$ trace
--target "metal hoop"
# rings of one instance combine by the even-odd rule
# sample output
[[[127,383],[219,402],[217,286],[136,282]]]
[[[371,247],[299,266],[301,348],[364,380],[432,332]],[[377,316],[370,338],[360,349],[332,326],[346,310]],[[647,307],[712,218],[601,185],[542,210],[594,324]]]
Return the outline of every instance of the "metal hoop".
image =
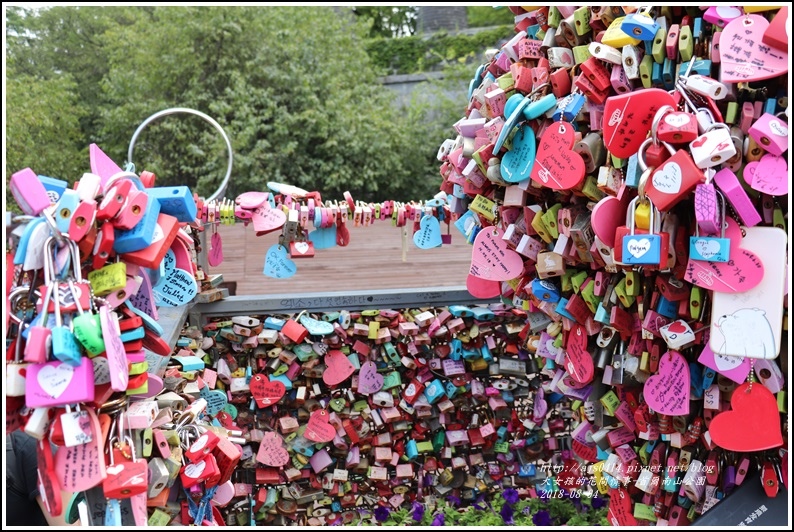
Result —
[[[230,140],[226,133],[219,123],[209,116],[199,111],[189,108],[168,108],[152,115],[145,119],[138,127],[133,135],[129,145],[127,158],[129,162],[133,162],[133,152],[136,140],[145,127],[154,121],[162,117],[174,114],[190,114],[200,117],[214,127],[221,135],[226,145],[228,153],[228,161],[226,173],[219,187],[207,200],[218,199],[224,195],[231,176],[233,163],[233,152]]]

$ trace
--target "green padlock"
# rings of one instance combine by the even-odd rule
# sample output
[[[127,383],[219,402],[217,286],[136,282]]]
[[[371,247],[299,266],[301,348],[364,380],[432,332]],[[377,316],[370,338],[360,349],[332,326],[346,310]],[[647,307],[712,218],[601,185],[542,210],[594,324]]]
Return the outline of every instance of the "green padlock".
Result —
[[[346,406],[346,402],[344,399],[340,398],[336,398],[331,400],[329,404],[330,404],[331,409],[335,411],[336,412],[341,412]]]

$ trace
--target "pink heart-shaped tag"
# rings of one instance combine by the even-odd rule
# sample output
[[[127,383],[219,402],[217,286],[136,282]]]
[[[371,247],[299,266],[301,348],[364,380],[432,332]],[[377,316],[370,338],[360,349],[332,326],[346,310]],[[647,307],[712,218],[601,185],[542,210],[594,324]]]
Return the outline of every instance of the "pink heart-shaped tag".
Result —
[[[757,286],[763,279],[764,269],[763,264],[757,255],[732,243],[728,262],[723,263],[703,261],[689,259],[685,273],[685,280],[700,287],[717,292],[732,293],[744,292]]]
[[[271,209],[269,202],[264,202],[253,211],[252,220],[257,237],[279,229],[286,223],[286,215],[281,209]]]
[[[251,394],[261,409],[267,406],[275,405],[284,395],[286,391],[285,385],[279,381],[269,381],[267,375],[261,374],[257,374],[252,377],[250,384],[250,388]]]
[[[788,73],[788,55],[786,51],[768,46],[763,41],[763,36],[770,24],[762,15],[748,14],[737,18],[728,23],[722,31],[720,53],[720,65],[721,81],[725,83],[748,82],[767,79]]]
[[[245,210],[253,210],[261,206],[268,200],[269,194],[268,192],[249,191],[241,194],[235,199],[235,203]]]
[[[513,279],[521,275],[524,269],[523,260],[519,254],[508,248],[506,243],[502,238],[504,233],[499,227],[492,226],[481,229],[475,239],[473,247],[470,274],[476,277],[492,281],[505,281]]]
[[[723,412],[714,417],[709,426],[709,432],[714,443],[724,449],[740,452],[754,452],[778,447],[784,444],[781,432],[780,415],[775,397],[766,387],[759,383],[754,384],[744,383],[736,388],[731,396],[731,411]]]
[[[377,372],[377,366],[373,361],[368,361],[361,365],[358,377],[358,393],[369,395],[377,392],[381,390],[383,386],[384,380],[383,376]]]
[[[339,384],[347,379],[355,372],[355,368],[342,351],[336,350],[330,350],[325,356],[325,363],[327,368],[323,375],[323,380],[327,385],[332,386]]]
[[[750,371],[750,360],[744,357],[725,355],[714,353],[711,348],[709,343],[706,343],[698,359],[701,364],[712,369],[739,384],[745,381]]]
[[[539,387],[536,393],[535,398],[533,409],[533,421],[536,423],[542,423],[548,410],[548,404],[545,398],[545,393],[542,387]]]
[[[690,384],[690,377],[689,368],[685,358],[675,351],[669,351],[661,357],[659,363],[658,374],[649,377],[644,386],[643,394],[646,402],[651,409],[658,413],[672,416],[685,415],[689,414]]]
[[[586,171],[584,162],[581,156],[572,149],[576,142],[574,127],[566,122],[560,122],[549,125],[541,136],[535,161],[530,174],[531,179],[537,183],[554,190],[567,190],[575,187],[581,183]]]
[[[599,239],[603,243],[610,248],[615,248],[615,234],[618,227],[625,224],[626,216],[629,200],[629,195],[627,192],[627,188],[624,183],[619,189],[617,198],[608,194],[598,202],[593,209],[591,217],[591,225],[595,234]]]
[[[467,289],[472,296],[481,299],[489,299],[497,297],[501,294],[500,282],[482,279],[473,275],[468,274],[466,283]]]
[[[93,409],[87,409],[88,414],[91,419],[92,441],[72,447],[59,447],[55,455],[55,472],[63,490],[73,492],[85,491],[99,485],[106,478],[106,464],[104,456],[103,438],[99,436],[102,432],[100,423]]]
[[[283,446],[282,438],[274,432],[266,432],[262,438],[256,457],[257,461],[267,466],[278,467],[285,465],[291,460],[288,452]]]
[[[655,88],[637,90],[621,95],[609,97],[606,101],[603,114],[603,137],[607,150],[613,155],[620,158],[627,158],[638,152],[640,146],[647,136],[651,129],[653,119],[658,109],[665,105],[676,106],[674,99],[667,91]]]
[[[210,249],[208,253],[208,261],[209,265],[214,267],[220,265],[223,261],[223,256],[222,239],[219,233],[217,231],[212,234],[210,241]]]
[[[752,173],[752,181],[748,181],[753,189],[765,194],[773,196],[781,196],[789,194],[788,167],[787,162],[784,157],[771,154],[765,154],[757,163],[749,163],[744,171],[744,177],[747,178],[748,168],[751,164],[756,164],[758,165],[749,172]]]
[[[311,414],[303,436],[311,441],[322,443],[332,441],[336,433],[336,429],[328,422],[329,416],[326,410],[317,410]]]
[[[587,350],[587,343],[588,339],[586,330],[581,324],[575,324],[569,332],[565,349],[565,368],[573,379],[581,383],[588,383],[593,379],[594,373],[594,366],[592,358]]]

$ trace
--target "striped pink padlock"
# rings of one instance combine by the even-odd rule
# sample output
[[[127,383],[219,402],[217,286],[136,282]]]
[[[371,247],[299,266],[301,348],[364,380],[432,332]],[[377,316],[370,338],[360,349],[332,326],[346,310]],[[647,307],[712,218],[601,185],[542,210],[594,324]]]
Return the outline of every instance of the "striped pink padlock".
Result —
[[[707,184],[698,184],[695,189],[694,205],[696,221],[701,232],[708,234],[716,234],[720,232],[720,217],[718,207],[716,190],[713,184],[709,183]]]

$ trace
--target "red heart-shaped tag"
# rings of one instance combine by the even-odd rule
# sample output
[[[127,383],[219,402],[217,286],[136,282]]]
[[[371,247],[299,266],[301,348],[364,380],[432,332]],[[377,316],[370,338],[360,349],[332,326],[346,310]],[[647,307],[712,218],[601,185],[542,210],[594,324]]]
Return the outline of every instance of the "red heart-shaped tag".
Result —
[[[612,96],[606,100],[603,115],[603,138],[608,151],[613,155],[620,158],[627,158],[638,152],[640,146],[647,136],[651,129],[653,119],[658,109],[665,105],[676,106],[674,99],[669,93],[661,89],[651,88],[638,90],[617,96]]]
[[[325,363],[327,368],[323,375],[323,380],[327,385],[332,386],[339,384],[347,379],[355,372],[355,368],[351,362],[347,358],[342,351],[336,350],[331,350],[325,356]]]
[[[735,18],[723,28],[721,42],[728,44],[722,46],[720,50],[720,65],[721,81],[725,83],[748,82],[767,79],[784,74],[788,71],[788,55],[786,51],[771,47],[763,43],[763,36],[770,23],[762,16],[748,13],[747,16]]]
[[[659,363],[658,374],[649,377],[645,383],[643,394],[646,402],[651,409],[658,413],[672,416],[685,415],[689,414],[690,386],[690,379],[689,368],[685,358],[675,351],[669,351],[661,357]]]
[[[570,493],[578,489],[581,489],[581,465],[575,460],[564,460],[563,465],[563,469],[557,475],[556,481],[559,487],[566,490]]]
[[[667,329],[668,331],[673,333],[680,334],[686,332],[687,328],[682,320],[677,320],[670,324]]]
[[[259,449],[256,457],[257,461],[267,466],[278,467],[285,465],[290,461],[289,453],[283,446],[282,438],[274,432],[266,432],[261,440]]]
[[[472,251],[470,274],[476,277],[492,281],[507,281],[520,276],[524,269],[523,259],[519,254],[507,247],[507,243],[503,239],[503,232],[499,227],[492,226],[481,229],[475,239]]]
[[[569,332],[565,349],[565,368],[573,379],[581,383],[588,383],[593,379],[594,371],[594,367],[592,358],[587,350],[587,333],[583,326],[579,324],[575,324]]]
[[[735,389],[731,397],[731,410],[719,414],[713,418],[709,426],[709,432],[714,443],[718,446],[728,450],[740,452],[754,452],[774,448],[783,445],[779,412],[775,397],[766,387],[759,383],[752,384],[744,383]]]
[[[567,190],[575,187],[580,184],[585,175],[586,169],[585,164],[581,156],[572,149],[576,142],[574,127],[566,122],[558,122],[548,126],[541,137],[536,158],[530,174],[531,179],[537,183],[554,190]]]
[[[467,289],[472,296],[481,299],[489,299],[497,297],[501,294],[500,282],[496,281],[491,281],[477,277],[473,275],[468,274],[466,283]]]
[[[251,394],[260,408],[276,404],[284,395],[286,391],[285,385],[279,381],[269,381],[267,375],[261,374],[257,374],[252,377],[250,384],[250,388]]]
[[[574,439],[571,444],[572,449],[576,455],[585,461],[590,463],[594,463],[598,462],[597,453],[597,449],[595,445],[589,446],[580,442]]]
[[[619,488],[614,490],[610,490],[610,500],[607,518],[613,526],[637,526],[637,519],[633,516],[632,503],[628,491],[624,488]]]
[[[745,292],[755,287],[763,280],[764,268],[763,264],[759,257],[750,251],[740,248],[734,241],[731,246],[728,262],[722,263],[688,259],[685,275],[686,281],[706,289],[718,292],[729,293]]]
[[[329,416],[325,410],[317,410],[310,415],[310,418],[304,433],[304,437],[312,441],[320,443],[331,442],[336,434],[336,429],[328,422]]]
[[[629,200],[629,195],[627,192],[627,188],[624,183],[619,189],[617,198],[608,194],[598,202],[593,209],[591,217],[591,224],[595,234],[601,242],[610,248],[615,248],[615,234],[618,227],[625,224],[626,216]]]

